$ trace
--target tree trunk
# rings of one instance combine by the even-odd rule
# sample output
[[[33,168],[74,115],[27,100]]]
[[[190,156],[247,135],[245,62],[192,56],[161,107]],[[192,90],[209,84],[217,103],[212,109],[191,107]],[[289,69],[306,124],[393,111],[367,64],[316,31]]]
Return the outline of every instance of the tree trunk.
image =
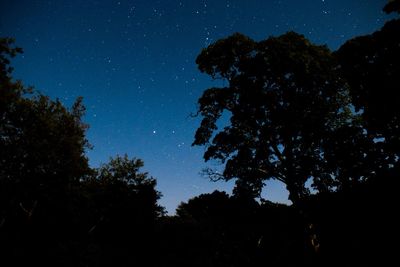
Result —
[[[304,202],[306,195],[301,188],[294,184],[287,184],[287,189],[289,192],[289,200],[291,200],[293,206],[296,210],[299,216],[302,221],[304,233],[305,243],[304,251],[305,259],[305,263],[309,266],[317,266],[319,263],[320,251],[320,247],[319,236],[316,229],[315,224],[310,216],[310,215]]]

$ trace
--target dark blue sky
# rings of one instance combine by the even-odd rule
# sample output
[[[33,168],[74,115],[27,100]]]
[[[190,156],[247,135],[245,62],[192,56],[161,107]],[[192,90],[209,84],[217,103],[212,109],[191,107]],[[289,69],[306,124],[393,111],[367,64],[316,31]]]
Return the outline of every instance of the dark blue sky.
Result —
[[[90,124],[88,139],[95,148],[87,153],[91,164],[95,167],[119,153],[142,158],[145,162],[145,169],[158,180],[158,189],[165,195],[160,202],[172,213],[178,203],[201,193],[221,189],[231,192],[232,183],[213,183],[199,175],[200,169],[214,164],[204,164],[202,158],[203,148],[191,147],[195,130],[200,121],[189,116],[196,111],[196,101],[205,89],[214,84],[208,77],[198,72],[195,60],[201,49],[214,41],[239,31],[258,41],[272,35],[279,35],[291,30],[301,33],[317,44],[326,44],[334,51],[345,41],[355,36],[369,33],[380,28],[389,17],[381,12],[386,0],[264,0],[217,0],[211,1],[181,0],[96,1],[90,0],[47,1],[31,0],[0,0],[0,36],[14,37],[18,45],[26,52],[14,61],[15,70],[14,77],[23,80],[26,85],[33,85],[42,92],[54,98],[59,97],[66,105],[70,105],[77,96],[83,96],[87,111],[85,121]],[[281,184],[269,183],[264,193],[265,197],[274,201],[287,202],[287,195]]]

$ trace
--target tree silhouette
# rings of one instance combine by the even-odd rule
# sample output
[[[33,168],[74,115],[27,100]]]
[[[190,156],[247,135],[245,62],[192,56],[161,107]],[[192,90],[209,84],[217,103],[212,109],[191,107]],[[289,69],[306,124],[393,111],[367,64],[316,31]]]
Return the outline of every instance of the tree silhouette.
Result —
[[[203,194],[198,196],[191,199],[186,203],[182,203],[177,207],[176,212],[177,216],[184,218],[191,218],[199,221],[210,218],[223,218],[228,219],[235,211],[231,203],[229,195],[224,192],[216,191],[210,194]]]
[[[154,178],[149,176],[148,172],[140,172],[140,169],[144,166],[144,162],[140,159],[135,158],[131,159],[127,155],[111,158],[109,162],[100,166],[97,170],[97,175],[88,182],[93,183],[103,186],[117,189],[118,190],[127,191],[123,195],[135,197],[137,199],[133,201],[142,212],[148,212],[147,218],[154,219],[162,215],[164,211],[162,207],[158,205],[157,201],[161,198],[161,193],[155,189],[157,183]]]
[[[70,109],[66,108],[60,101],[51,99],[13,79],[10,64],[10,59],[23,50],[13,47],[13,39],[3,38],[0,41],[0,222],[0,236],[2,240],[1,250],[18,265],[26,261],[41,263],[54,260],[59,254],[55,253],[56,246],[50,245],[68,239],[72,226],[73,216],[70,195],[74,187],[78,186],[82,178],[91,173],[85,153],[89,145],[85,137],[87,127],[81,120],[85,110],[79,97]]]
[[[121,266],[132,265],[140,263],[145,263],[149,265],[155,260],[152,256],[155,242],[154,230],[157,219],[164,213],[163,207],[159,206],[157,202],[161,195],[155,188],[156,184],[156,180],[148,175],[148,173],[140,171],[144,164],[142,160],[134,158],[130,159],[127,155],[111,158],[109,162],[100,166],[96,171],[96,174],[85,181],[86,191],[89,196],[91,208],[91,223],[87,229],[93,243],[96,244],[98,252],[94,257],[90,259],[89,264],[96,266],[108,266],[112,265]]]
[[[10,197],[22,210],[28,211],[38,204],[39,199],[53,194],[58,195],[59,191],[64,189],[69,185],[78,183],[81,178],[90,172],[84,150],[89,147],[85,134],[87,127],[81,120],[85,110],[80,97],[76,100],[71,109],[66,109],[59,100],[54,101],[36,92],[31,88],[24,87],[20,81],[14,81],[11,76],[10,58],[16,55],[22,49],[12,48],[12,39],[0,39],[0,88],[0,182],[16,188],[14,196]]]
[[[1,262],[9,266],[37,265],[42,266],[123,266],[146,262],[151,266],[154,241],[155,226],[159,217],[164,214],[164,209],[156,203],[162,195],[155,189],[156,180],[140,170],[143,166],[143,160],[117,156],[97,169],[90,168],[84,151],[90,147],[85,136],[87,126],[81,119],[85,110],[80,97],[69,110],[58,100],[53,100],[31,88],[23,86],[22,82],[13,80],[10,59],[23,50],[13,47],[13,39],[0,39],[0,240]]]
[[[327,167],[327,158],[324,153],[324,144],[336,129],[351,123],[351,115],[349,110],[346,87],[336,70],[336,61],[327,47],[313,45],[303,36],[293,32],[289,32],[279,37],[271,37],[264,41],[256,42],[241,34],[236,34],[218,41],[202,51],[196,61],[200,70],[216,78],[220,78],[228,82],[227,87],[207,89],[198,101],[199,107],[198,113],[202,116],[201,124],[196,133],[193,145],[205,145],[207,149],[204,155],[205,160],[215,159],[225,163],[225,169],[219,178],[227,180],[237,178],[237,186],[246,187],[254,197],[259,194],[265,180],[276,179],[286,184],[290,199],[296,206],[308,193],[305,184],[311,177],[317,190],[327,190],[331,188],[334,177],[331,170]],[[224,112],[230,117],[229,125],[218,131],[216,123]]]
[[[354,106],[360,112],[363,119],[362,123],[370,138],[375,140],[376,151],[382,151],[383,153],[378,161],[373,164],[377,170],[384,170],[397,163],[400,151],[400,107],[398,103],[398,86],[400,83],[400,70],[399,66],[400,56],[400,52],[399,48],[400,42],[400,19],[395,19],[386,23],[382,29],[369,35],[357,37],[346,42],[335,54],[340,62],[340,66],[344,76],[350,85],[350,92]],[[399,1],[391,1],[384,9],[388,12],[398,9]]]
[[[168,235],[172,237],[169,244],[172,248],[166,246],[165,250],[179,251],[183,253],[168,262],[170,266],[259,266],[268,263],[269,266],[292,266],[301,264],[302,244],[302,230],[301,218],[294,208],[281,204],[274,204],[268,201],[259,203],[254,200],[251,204],[245,199],[230,196],[224,192],[214,191],[215,192],[200,195],[192,198],[185,202],[180,204],[176,211],[175,224],[180,227],[180,231],[168,226]]]
[[[389,0],[389,1],[385,6],[383,10],[387,13],[389,14],[390,13],[395,12],[400,13],[400,1],[398,0]]]

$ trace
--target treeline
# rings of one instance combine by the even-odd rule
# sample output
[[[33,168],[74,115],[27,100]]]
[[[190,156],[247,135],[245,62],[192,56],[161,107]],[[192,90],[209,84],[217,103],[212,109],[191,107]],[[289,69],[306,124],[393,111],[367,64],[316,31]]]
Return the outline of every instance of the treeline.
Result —
[[[225,167],[223,173],[205,170],[211,179],[236,180],[236,185],[232,195],[217,191],[195,197],[178,207],[175,216],[167,216],[158,202],[162,194],[156,190],[156,180],[148,174],[140,171],[144,163],[139,159],[118,155],[98,168],[90,168],[85,151],[91,147],[85,135],[88,126],[82,121],[85,109],[80,98],[69,108],[12,78],[11,58],[22,52],[8,37],[0,40],[0,266],[261,266],[319,266],[387,264],[395,258],[398,229],[397,204],[400,150],[400,107],[397,93],[400,83],[400,19],[392,19],[378,32],[350,40],[333,53],[327,47],[314,45],[303,36],[293,32],[256,42],[239,33],[216,42],[203,50],[196,61],[201,72],[227,80],[227,87],[207,89],[199,100],[198,114],[203,117],[193,144],[206,146],[205,160],[219,160]],[[267,179],[276,179],[286,184],[293,205],[288,206],[257,199]],[[215,124],[225,110],[231,115],[229,126],[218,131]],[[384,7],[386,12],[399,12],[399,1],[392,1]]]
[[[295,207],[263,201],[246,200],[217,191],[195,197],[177,208],[177,216],[162,218],[157,232],[160,239],[160,254],[161,262],[156,266],[301,266],[353,266],[390,265],[396,258],[398,246],[396,242],[399,232],[398,226],[400,222],[396,213],[398,209],[397,189],[382,183],[397,179],[398,173],[395,177],[383,177],[385,181],[374,182],[361,185],[349,191],[333,193],[325,193],[313,196],[306,200],[307,212],[312,219],[314,229],[310,229],[308,223]],[[308,244],[310,233],[314,234],[320,244],[318,253]]]

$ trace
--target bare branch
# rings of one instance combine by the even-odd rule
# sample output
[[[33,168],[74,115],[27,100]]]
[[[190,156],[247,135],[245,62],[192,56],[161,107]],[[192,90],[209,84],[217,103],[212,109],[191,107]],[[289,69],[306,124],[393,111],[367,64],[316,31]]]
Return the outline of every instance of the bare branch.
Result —
[[[224,180],[226,178],[218,171],[214,170],[210,168],[204,168],[200,173],[201,176],[208,177],[210,180],[215,182],[216,181]]]

